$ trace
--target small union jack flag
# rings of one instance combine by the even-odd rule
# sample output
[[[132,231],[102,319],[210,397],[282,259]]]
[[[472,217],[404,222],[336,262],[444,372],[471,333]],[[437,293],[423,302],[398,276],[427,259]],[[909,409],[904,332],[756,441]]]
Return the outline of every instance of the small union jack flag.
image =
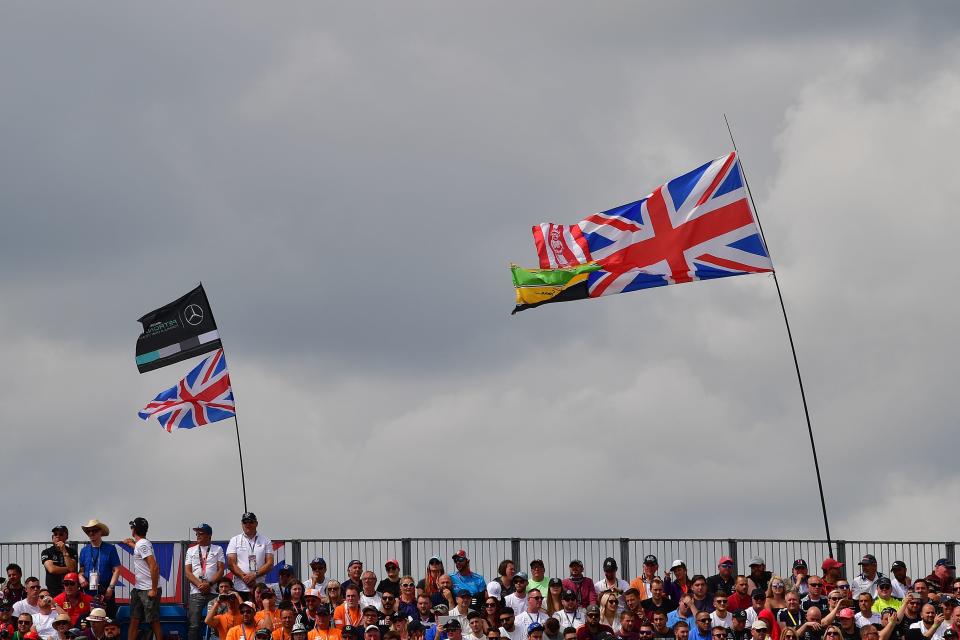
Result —
[[[235,404],[223,350],[219,349],[205,359],[192,370],[177,385],[162,392],[142,410],[138,414],[141,419],[147,420],[152,416],[156,416],[161,425],[170,433],[175,428],[190,429],[235,416]]]

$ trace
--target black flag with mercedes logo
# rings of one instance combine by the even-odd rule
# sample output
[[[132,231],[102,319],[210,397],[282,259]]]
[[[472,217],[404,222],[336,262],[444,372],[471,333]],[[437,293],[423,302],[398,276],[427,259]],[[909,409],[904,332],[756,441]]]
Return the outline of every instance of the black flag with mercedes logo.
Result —
[[[186,295],[141,317],[139,321],[143,326],[143,333],[139,336],[136,346],[136,362],[139,372],[143,373],[167,366],[222,347],[221,342],[208,299],[201,284]]]

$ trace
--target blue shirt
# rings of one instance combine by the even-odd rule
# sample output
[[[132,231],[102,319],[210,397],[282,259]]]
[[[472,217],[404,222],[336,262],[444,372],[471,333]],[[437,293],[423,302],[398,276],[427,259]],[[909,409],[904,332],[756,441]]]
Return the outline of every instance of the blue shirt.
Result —
[[[693,631],[695,627],[695,619],[693,616],[683,617],[679,615],[679,610],[678,609],[668,613],[666,624],[671,630],[679,620],[685,620],[690,627],[690,634],[693,635]]]
[[[690,640],[711,640],[712,634],[712,623],[706,631],[701,634],[698,628],[694,623],[690,628],[689,637]]]
[[[487,582],[482,575],[472,572],[468,575],[464,576],[457,571],[451,575],[452,584],[454,593],[460,589],[464,589],[468,591],[473,595],[481,594],[485,591]]]
[[[119,556],[115,546],[106,542],[102,542],[99,548],[95,548],[91,545],[85,545],[79,555],[78,563],[84,576],[88,581],[91,568],[96,568],[99,575],[98,580],[101,589],[106,587],[111,579],[114,568],[121,564]]]

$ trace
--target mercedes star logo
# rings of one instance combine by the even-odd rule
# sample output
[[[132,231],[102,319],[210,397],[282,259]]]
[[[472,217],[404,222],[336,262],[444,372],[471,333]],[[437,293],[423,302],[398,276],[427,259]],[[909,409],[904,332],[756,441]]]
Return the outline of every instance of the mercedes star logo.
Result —
[[[194,326],[200,324],[203,320],[203,308],[196,304],[189,304],[184,310],[185,319],[187,323]]]

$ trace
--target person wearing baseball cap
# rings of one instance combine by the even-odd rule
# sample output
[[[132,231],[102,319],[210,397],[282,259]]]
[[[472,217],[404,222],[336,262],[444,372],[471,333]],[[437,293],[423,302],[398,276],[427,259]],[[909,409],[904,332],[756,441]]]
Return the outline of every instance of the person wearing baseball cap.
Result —
[[[577,640],[600,640],[608,634],[613,635],[613,629],[609,625],[601,624],[600,619],[601,612],[600,607],[596,604],[591,604],[585,608],[585,624],[577,630]]]
[[[631,581],[629,586],[636,589],[640,594],[642,601],[651,597],[651,583],[654,578],[658,578],[657,572],[659,567],[658,560],[655,555],[649,554],[644,557],[641,573]]]
[[[684,561],[680,559],[676,559],[671,564],[670,569],[664,579],[664,589],[670,599],[675,603],[679,603],[682,598],[690,588],[690,581],[687,567]],[[674,574],[671,580],[670,573]]]
[[[146,518],[139,516],[128,522],[132,536],[124,541],[133,548],[133,572],[135,580],[130,592],[130,600],[128,637],[135,638],[139,630],[139,625],[142,620],[150,624],[156,640],[162,640],[163,634],[160,619],[160,604],[161,594],[158,586],[160,574],[152,543],[146,538],[148,532],[149,524]]]
[[[623,594],[630,588],[629,583],[621,578],[617,575],[618,565],[616,559],[612,557],[607,557],[604,561],[602,566],[604,574],[601,578],[596,581],[594,585],[595,590],[598,594],[607,591],[612,591],[616,593],[619,599],[619,608],[622,610],[625,606]]]
[[[759,588],[766,591],[769,586],[772,576],[772,572],[766,570],[765,559],[759,556],[754,556],[749,563],[750,572],[748,576],[748,586],[751,591],[754,589]]]
[[[877,580],[884,574],[877,572],[877,560],[875,556],[871,554],[864,554],[858,563],[861,570],[860,574],[850,581],[851,591],[852,598],[856,598],[860,594],[865,592],[875,597],[877,592],[876,585]]]
[[[274,556],[272,540],[258,533],[258,518],[253,512],[244,512],[241,517],[242,532],[232,537],[229,542],[226,551],[227,566],[234,576],[234,588],[243,600],[251,600],[252,590],[257,582],[269,574],[274,566]]]
[[[457,570],[451,576],[452,583],[454,591],[466,590],[470,593],[471,599],[482,595],[485,591],[487,582],[482,575],[472,571],[470,567],[470,561],[465,550],[461,549],[456,552],[452,558]]]
[[[358,559],[352,559],[347,563],[346,571],[348,578],[341,584],[342,590],[345,594],[346,588],[350,585],[355,585],[358,590],[362,590],[361,578],[363,573],[363,562]]]
[[[574,559],[569,564],[570,576],[562,581],[562,588],[566,590],[573,590],[577,595],[577,599],[579,606],[587,606],[593,604],[597,604],[598,598],[594,584],[591,580],[585,578],[583,574],[584,567],[582,561],[578,559]]]
[[[503,598],[504,605],[512,608],[518,614],[526,610],[528,579],[527,573],[522,572],[518,572],[513,575],[512,582],[512,591]]]
[[[827,557],[822,563],[821,568],[823,572],[823,592],[828,594],[835,589],[837,580],[842,577],[841,570],[845,565],[832,557]]]
[[[241,617],[241,622],[229,630],[224,640],[248,640],[255,637],[257,629],[257,625],[255,621],[256,605],[250,600],[240,602],[239,608]]]
[[[952,582],[955,578],[956,568],[954,561],[947,558],[939,558],[936,562],[932,572],[925,578],[932,588],[941,593],[949,593]]]
[[[893,585],[891,580],[887,576],[879,577],[876,584],[877,594],[872,605],[872,611],[876,613],[880,613],[886,608],[890,608],[899,609],[902,603],[902,599],[898,598],[893,595]]]
[[[211,543],[212,527],[203,521],[192,527],[198,542],[187,549],[184,561],[184,575],[190,584],[190,593],[188,601],[188,640],[200,640],[204,607],[217,596],[214,586],[224,575],[226,558],[222,547]]]
[[[735,564],[731,556],[723,556],[718,560],[717,569],[717,573],[707,578],[707,585],[710,593],[716,593],[722,590],[728,594],[734,594],[736,578]]]
[[[551,580],[546,574],[544,561],[540,559],[534,559],[529,564],[530,571],[529,576],[528,589],[538,589],[544,594],[548,593]]]
[[[396,597],[400,597],[400,565],[397,559],[388,559],[384,565],[386,576],[379,581],[375,590],[379,593],[391,593]]]
[[[892,585],[892,595],[897,598],[903,598],[908,590],[908,585],[911,585],[913,581],[907,574],[907,565],[902,560],[897,560],[892,563],[890,570],[890,578]]]
[[[68,573],[76,572],[78,567],[76,545],[68,542],[68,526],[60,524],[51,528],[52,545],[41,552],[40,560],[45,570],[45,584],[51,595],[56,596],[63,592],[62,581],[64,576]]]
[[[304,580],[304,589],[313,588],[320,592],[322,596],[326,597],[327,583],[326,573],[327,569],[327,564],[324,558],[319,556],[312,559],[309,564],[311,572],[310,576]]]
[[[565,588],[560,594],[562,608],[554,613],[552,617],[558,620],[562,630],[571,627],[577,629],[585,624],[585,612],[584,608],[578,606],[577,596],[575,592]]]
[[[77,627],[81,618],[88,615],[92,607],[93,597],[80,590],[79,574],[71,572],[65,575],[62,582],[64,588],[64,592],[55,597],[54,601],[60,610],[69,615],[71,626]]]
[[[799,558],[794,560],[790,580],[794,590],[802,597],[807,594],[808,565],[805,559]]]
[[[756,640],[761,640],[767,637],[769,628],[767,622],[763,620],[757,619],[751,625],[751,636]],[[833,640],[839,640],[838,638]]]

